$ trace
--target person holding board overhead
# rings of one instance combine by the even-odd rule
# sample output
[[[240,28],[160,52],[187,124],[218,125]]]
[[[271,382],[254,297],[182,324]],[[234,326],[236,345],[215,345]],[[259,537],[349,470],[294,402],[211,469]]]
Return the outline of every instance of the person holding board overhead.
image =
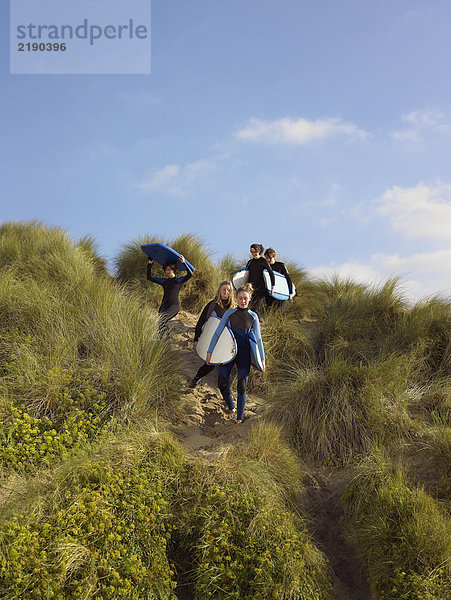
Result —
[[[186,267],[187,274],[182,277],[176,277],[176,264],[170,261],[163,263],[163,269],[167,278],[154,277],[152,274],[152,266],[155,261],[149,257],[147,268],[147,279],[162,286],[164,291],[162,302],[159,308],[160,322],[159,328],[161,336],[169,332],[168,325],[168,321],[175,317],[178,313],[180,308],[179,296],[182,285],[191,278],[193,272],[190,266],[182,255],[179,255],[179,259]]]
[[[193,344],[195,350],[202,331],[202,329],[209,317],[214,316],[221,318],[227,310],[232,309],[236,306],[233,296],[232,287],[232,283],[227,280],[220,282],[217,293],[214,299],[209,302],[204,308],[199,318],[195,328],[194,342]],[[214,369],[215,365],[207,365],[205,362],[199,369],[189,385],[190,389],[194,389],[200,380]]]
[[[286,267],[284,263],[280,261],[276,261],[276,251],[272,248],[267,248],[264,253],[265,258],[272,269],[272,270],[284,275],[287,281],[289,293],[289,299],[291,300],[294,295],[293,284],[290,276]],[[267,295],[266,298],[266,302],[267,306],[272,306],[276,308],[280,308],[285,305],[285,301],[278,300],[272,297]]]
[[[263,273],[265,269],[269,272],[271,283],[271,294],[273,293],[275,284],[275,279],[273,271],[271,267],[262,255],[264,250],[263,246],[260,244],[252,244],[250,247],[250,252],[252,257],[247,263],[246,268],[249,272],[248,282],[253,286],[254,292],[252,296],[251,308],[258,314],[263,301],[267,294]]]
[[[265,371],[265,359],[258,315],[249,309],[249,305],[253,290],[252,285],[248,283],[238,289],[237,296],[238,307],[225,312],[211,340],[206,357],[206,365],[210,363],[212,353],[221,333],[227,325],[231,328],[237,342],[237,354],[233,361],[220,366],[218,376],[218,386],[223,398],[231,412],[235,412],[235,406],[230,389],[230,377],[233,366],[237,366],[237,422],[242,424],[246,399],[246,388],[251,364],[256,364],[257,359],[260,371]]]

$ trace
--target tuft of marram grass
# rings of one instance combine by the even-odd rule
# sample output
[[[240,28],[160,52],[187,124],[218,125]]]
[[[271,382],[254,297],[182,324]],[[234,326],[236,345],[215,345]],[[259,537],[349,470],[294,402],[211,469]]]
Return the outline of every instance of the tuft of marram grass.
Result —
[[[107,268],[107,261],[104,257],[100,255],[98,249],[98,245],[95,240],[94,236],[90,235],[86,235],[78,240],[75,247],[81,249],[85,253],[87,257],[91,262],[94,268],[95,272],[99,275],[108,275]]]
[[[229,253],[224,256],[218,263],[218,269],[220,274],[221,280],[232,280],[233,275],[244,268],[247,262],[246,258],[236,258],[233,254]]]
[[[322,365],[294,363],[287,365],[284,378],[274,381],[269,396],[271,417],[283,426],[296,447],[318,460],[339,464],[365,454],[376,440],[393,441],[410,429],[411,423],[406,408],[405,386],[410,364],[401,357],[394,356],[368,365],[354,365],[341,355],[330,355]]]
[[[58,373],[60,369],[83,372],[93,383],[108,394],[112,406],[119,407],[126,413],[142,410],[178,389],[178,362],[166,342],[157,337],[157,314],[144,309],[140,299],[99,273],[91,258],[60,229],[51,229],[36,223],[9,223],[0,227],[0,316],[3,326],[0,336],[0,352],[4,367],[0,377],[1,386],[7,393],[48,410],[58,396]]]
[[[292,497],[302,491],[302,480],[303,476],[298,458],[283,437],[281,429],[272,422],[259,422],[251,431],[248,441],[244,444],[223,447],[218,463],[218,467],[225,478],[240,482],[241,487],[250,490],[258,490],[260,494],[271,496],[281,503],[290,501]]]

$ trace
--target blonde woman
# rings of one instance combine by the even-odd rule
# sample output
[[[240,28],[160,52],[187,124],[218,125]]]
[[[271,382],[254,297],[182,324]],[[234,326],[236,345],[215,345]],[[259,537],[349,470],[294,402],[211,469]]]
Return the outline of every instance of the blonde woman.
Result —
[[[195,328],[194,342],[193,346],[195,350],[204,325],[211,315],[221,318],[227,310],[234,308],[236,305],[233,297],[232,284],[230,281],[226,280],[220,283],[215,298],[208,303],[204,308],[199,318]],[[207,365],[205,362],[199,369],[189,385],[192,389],[196,387],[200,380],[214,369],[214,365]]]

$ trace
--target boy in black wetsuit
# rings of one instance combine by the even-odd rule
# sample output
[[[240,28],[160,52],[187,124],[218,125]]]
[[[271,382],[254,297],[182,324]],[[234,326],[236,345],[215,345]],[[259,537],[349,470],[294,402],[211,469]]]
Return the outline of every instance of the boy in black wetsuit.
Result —
[[[147,267],[147,279],[162,286],[164,291],[162,302],[159,308],[160,322],[159,329],[161,335],[167,334],[169,330],[167,324],[169,320],[173,318],[178,314],[180,307],[179,296],[182,285],[192,277],[192,271],[188,263],[185,262],[185,258],[181,255],[179,255],[180,260],[186,267],[187,274],[182,277],[175,277],[176,268],[176,264],[172,262],[168,262],[164,263],[163,268],[167,278],[154,277],[152,274],[153,259],[149,259]]]
[[[290,301],[294,295],[293,290],[293,286],[291,278],[286,267],[284,263],[280,261],[276,261],[276,251],[272,248],[267,248],[264,254],[265,259],[271,267],[273,271],[280,273],[285,276],[288,284],[289,295]],[[276,299],[268,295],[266,298],[266,305],[271,306],[275,308],[280,308],[286,306],[286,301]]]
[[[271,282],[271,295],[273,292],[275,284],[275,279],[273,271],[271,267],[263,256],[262,256],[264,248],[261,244],[252,244],[250,247],[250,251],[252,258],[247,263],[246,268],[249,272],[248,283],[252,284],[254,291],[252,295],[251,305],[251,309],[258,314],[263,301],[268,294],[264,278],[263,272],[266,268],[269,274]]]

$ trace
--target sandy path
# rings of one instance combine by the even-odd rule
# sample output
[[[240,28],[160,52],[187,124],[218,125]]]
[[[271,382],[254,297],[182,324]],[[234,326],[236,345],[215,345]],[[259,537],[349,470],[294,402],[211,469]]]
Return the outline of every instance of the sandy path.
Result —
[[[194,390],[187,389],[185,395],[186,409],[178,422],[170,427],[181,443],[190,453],[203,458],[211,459],[216,456],[221,446],[245,441],[248,437],[252,427],[264,413],[264,403],[262,399],[248,392],[243,424],[235,423],[236,416],[229,413],[217,387],[217,368],[198,384]],[[198,317],[182,311],[171,323],[173,339],[180,355],[188,384],[203,362],[193,349],[194,328]],[[236,382],[231,387],[234,398],[236,398]]]

